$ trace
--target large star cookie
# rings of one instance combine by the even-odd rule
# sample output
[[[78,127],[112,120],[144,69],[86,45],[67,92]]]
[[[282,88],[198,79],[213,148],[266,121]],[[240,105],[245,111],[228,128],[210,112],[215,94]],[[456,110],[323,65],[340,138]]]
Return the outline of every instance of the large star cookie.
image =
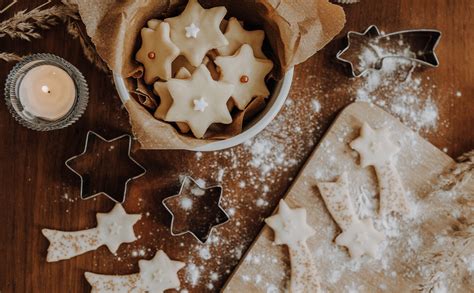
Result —
[[[164,120],[168,111],[171,106],[173,101],[169,92],[167,82],[154,82],[154,91],[160,98],[160,103],[154,114],[155,117],[159,119]],[[176,74],[175,78],[180,79],[186,79],[191,77],[191,73],[183,66]],[[189,131],[189,127],[186,123],[178,122],[177,124],[179,128],[182,133],[186,133]]]
[[[219,123],[228,124],[233,121],[226,104],[230,97],[234,88],[234,85],[221,81],[214,81],[205,65],[200,65],[194,72],[190,79],[185,80],[175,79],[168,80],[168,89],[173,100],[172,106],[169,109],[165,120],[171,122],[186,122],[190,127],[194,135],[198,138],[202,138],[209,126],[213,123]]]
[[[228,22],[224,35],[227,39],[229,43],[226,47],[216,48],[220,55],[225,56],[233,55],[243,44],[247,44],[251,46],[253,50],[255,57],[259,58],[266,59],[266,57],[262,51],[262,46],[265,36],[265,32],[262,30],[249,31],[245,30],[236,18],[232,17]]]
[[[199,4],[197,0],[190,0],[185,9],[179,16],[165,19],[170,25],[171,29],[171,40],[181,49],[181,54],[185,56],[193,66],[199,66],[207,52],[212,49],[228,45],[228,42],[220,30],[219,25],[227,12],[226,8],[222,6],[205,9]]]
[[[144,28],[141,31],[142,45],[135,58],[145,66],[144,79],[147,84],[153,83],[156,79],[160,78],[164,80],[170,79],[172,74],[172,69],[171,64],[174,59],[179,56],[179,48],[171,42],[170,35],[170,28],[168,23],[162,22],[156,26],[156,29]]]
[[[220,67],[221,73],[221,80],[235,85],[232,97],[239,109],[242,110],[248,105],[253,98],[258,96],[267,97],[270,93],[265,83],[265,77],[273,69],[273,62],[267,59],[259,59],[254,57],[252,48],[248,44],[244,44],[237,53],[232,56],[222,57],[217,57],[215,63]]]

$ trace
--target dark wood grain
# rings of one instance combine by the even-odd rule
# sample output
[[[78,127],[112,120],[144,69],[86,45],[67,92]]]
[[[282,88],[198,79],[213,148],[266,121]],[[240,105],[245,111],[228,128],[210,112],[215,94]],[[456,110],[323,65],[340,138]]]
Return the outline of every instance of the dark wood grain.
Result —
[[[353,89],[357,81],[351,80],[334,60],[334,55],[343,45],[342,36],[349,30],[361,31],[371,24],[376,24],[386,32],[415,28],[435,28],[442,31],[443,36],[437,52],[441,63],[439,68],[417,72],[420,76],[429,77],[434,86],[432,98],[439,107],[440,124],[435,131],[422,134],[438,148],[447,148],[448,154],[454,157],[474,148],[474,2],[470,0],[384,0],[362,0],[360,4],[345,6],[348,20],[344,31],[322,51],[295,69],[295,78],[290,95],[293,105],[287,106],[260,137],[264,138],[275,137],[275,141],[293,161],[287,166],[281,166],[272,171],[264,183],[249,184],[262,176],[256,169],[244,163],[251,158],[243,145],[226,152],[206,153],[201,156],[185,151],[140,151],[134,144],[134,157],[148,169],[147,174],[132,183],[125,206],[128,212],[145,214],[135,229],[141,237],[136,243],[122,246],[115,257],[104,247],[72,259],[55,263],[46,263],[45,259],[48,243],[39,230],[44,227],[65,230],[80,230],[95,226],[95,213],[110,210],[114,204],[105,197],[85,201],[79,200],[79,180],[63,165],[66,159],[82,151],[86,133],[91,129],[108,138],[112,138],[130,130],[127,113],[122,107],[110,78],[87,62],[78,42],[72,40],[61,25],[44,33],[44,39],[29,42],[0,38],[0,50],[23,54],[49,52],[67,59],[84,73],[90,88],[90,101],[87,111],[77,123],[66,129],[44,133],[32,131],[18,125],[8,112],[4,102],[0,105],[0,292],[87,292],[90,288],[82,275],[86,271],[108,274],[124,274],[138,272],[138,258],[132,255],[133,250],[145,248],[145,255],[139,258],[151,258],[158,249],[162,249],[172,258],[202,265],[201,281],[195,288],[190,285],[183,271],[180,275],[184,287],[194,292],[217,291],[238,262],[239,249],[244,252],[262,226],[262,218],[270,214],[313,148],[339,111],[353,100]],[[168,228],[171,218],[161,204],[162,199],[177,192],[179,188],[178,175],[189,174],[210,182],[215,180],[219,169],[225,169],[223,180],[225,192],[223,204],[226,209],[234,207],[237,211],[232,220],[218,231],[220,243],[210,247],[211,259],[205,260],[198,256],[199,245],[191,236],[171,237]],[[42,0],[34,0],[17,4],[0,18],[5,19],[20,9],[30,8]],[[306,113],[307,106],[316,95],[323,108],[317,116]],[[295,124],[295,133],[283,138],[275,128],[281,127],[281,121],[287,121],[290,128]],[[4,81],[13,64],[0,63],[0,88],[4,87]],[[255,202],[262,194],[262,185],[268,185],[269,189],[264,198],[269,204],[257,208]],[[230,158],[232,154],[239,154],[239,163],[235,169]],[[218,272],[219,280],[211,282],[209,276],[211,271]],[[10,1],[0,0],[0,8]],[[209,282],[213,283],[213,290],[207,288]],[[458,90],[463,94],[460,98],[455,95]]]

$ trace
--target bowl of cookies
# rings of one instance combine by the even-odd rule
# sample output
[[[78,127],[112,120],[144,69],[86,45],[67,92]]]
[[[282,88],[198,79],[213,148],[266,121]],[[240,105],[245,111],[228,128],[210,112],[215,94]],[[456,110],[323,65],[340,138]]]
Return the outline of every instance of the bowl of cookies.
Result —
[[[297,4],[286,0],[279,5],[267,0],[225,1],[183,0],[179,1],[151,1],[139,4],[132,1],[106,4],[97,11],[79,2],[79,11],[86,25],[87,31],[102,58],[114,72],[114,80],[119,95],[129,115],[133,133],[143,149],[184,149],[196,151],[212,151],[230,148],[246,141],[260,132],[273,120],[283,106],[291,87],[294,66],[306,60],[327,43],[340,31],[344,22],[342,9],[327,12],[335,6],[325,0],[317,1],[303,0]],[[328,15],[342,14],[342,18],[327,19]]]

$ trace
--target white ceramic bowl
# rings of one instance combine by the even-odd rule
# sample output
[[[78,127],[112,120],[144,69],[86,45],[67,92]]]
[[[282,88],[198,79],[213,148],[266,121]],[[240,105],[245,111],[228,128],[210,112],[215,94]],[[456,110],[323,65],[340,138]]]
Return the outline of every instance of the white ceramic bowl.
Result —
[[[282,107],[289,93],[293,77],[294,68],[291,68],[284,76],[282,80],[278,82],[274,90],[272,97],[268,99],[268,103],[263,111],[253,118],[253,122],[245,126],[245,128],[242,133],[227,139],[214,142],[188,150],[197,151],[214,151],[226,149],[240,144],[248,140],[256,135],[264,129],[276,116]],[[125,85],[124,79],[118,74],[114,73],[113,75],[116,87],[121,100],[124,103],[131,98],[129,93]]]

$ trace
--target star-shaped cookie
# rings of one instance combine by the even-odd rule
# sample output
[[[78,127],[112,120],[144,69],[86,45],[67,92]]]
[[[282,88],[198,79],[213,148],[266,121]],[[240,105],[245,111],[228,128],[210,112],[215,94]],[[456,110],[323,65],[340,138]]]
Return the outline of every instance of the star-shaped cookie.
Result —
[[[141,218],[141,214],[127,214],[121,204],[116,204],[110,212],[106,213],[96,213],[98,234],[100,239],[108,248],[112,253],[115,253],[119,247],[121,243],[129,243],[137,240],[132,226]]]
[[[178,48],[170,39],[170,28],[169,24],[165,22],[162,22],[157,25],[155,29],[149,28],[142,28],[141,33],[142,45],[136,55],[136,60],[144,65],[144,79],[147,84],[151,84],[158,78],[165,80],[171,79],[172,69],[171,64],[174,59],[179,56],[180,52]]]
[[[202,138],[211,124],[216,123],[230,124],[233,121],[226,104],[232,94],[234,87],[232,84],[226,82],[213,80],[208,69],[205,65],[200,65],[193,73],[191,78],[185,80],[175,79],[168,80],[168,89],[171,95],[173,102],[166,116],[166,121],[173,122],[186,122],[189,126],[195,137]],[[202,112],[200,108],[195,108],[195,101],[200,101],[201,104],[208,104]]]
[[[180,285],[180,281],[177,274],[179,270],[185,266],[185,263],[178,261],[171,260],[163,250],[159,250],[152,260],[141,260],[138,262],[140,270],[140,278],[143,285],[142,288],[147,290],[149,292],[164,292],[165,290],[178,288]]]
[[[309,226],[306,221],[306,210],[302,208],[291,209],[284,200],[280,200],[278,213],[266,219],[265,222],[274,230],[275,236],[274,244],[285,244],[294,248],[299,243],[306,241],[310,237],[315,234],[314,229]]]
[[[199,4],[197,0],[190,0],[182,13],[178,16],[165,19],[170,25],[171,29],[171,40],[179,47],[181,54],[185,56],[193,66],[199,66],[208,51],[212,49],[228,45],[228,41],[222,33],[219,27],[222,20],[227,12],[226,8],[222,6],[205,9]]]
[[[154,91],[160,98],[160,103],[154,114],[155,117],[159,119],[164,120],[169,109],[173,101],[169,92],[167,82],[154,82]],[[175,78],[178,79],[186,79],[191,77],[190,73],[184,66],[177,71]],[[177,125],[182,133],[186,133],[190,130],[188,124],[181,122],[177,122]]]
[[[361,165],[362,167],[373,166],[381,166],[388,162],[392,161],[393,157],[398,153],[399,147],[393,143],[390,137],[390,133],[388,128],[372,129],[365,121],[360,132],[360,136],[351,142],[350,146],[359,153]]]
[[[244,29],[238,20],[234,17],[229,19],[224,35],[227,39],[229,43],[227,46],[223,47],[217,48],[217,50],[221,56],[226,56],[233,55],[243,44],[247,44],[251,46],[255,57],[263,59],[266,59],[266,57],[262,51],[262,46],[265,36],[265,32],[261,30],[248,31]]]
[[[249,44],[244,44],[233,56],[217,57],[215,60],[216,65],[221,69],[221,80],[235,85],[234,91],[232,93],[232,97],[236,105],[240,110],[244,110],[253,98],[258,96],[267,97],[270,93],[266,85],[265,80],[266,75],[272,70],[273,66],[272,60],[264,59],[259,59],[254,57],[252,49]]]
[[[185,263],[177,261],[171,260],[163,251],[159,250],[152,260],[139,260],[140,273],[126,275],[105,275],[88,272],[83,273],[86,279],[92,288],[92,292],[129,292],[142,293],[146,292],[155,293],[162,293],[169,289],[179,289],[180,283],[178,276],[178,271],[184,267]]]
[[[352,225],[345,230],[339,235],[337,237],[335,241],[337,245],[345,246],[348,249],[352,259],[356,259],[365,254],[367,254],[375,258],[378,247],[381,242],[385,240],[385,235],[381,232],[377,231],[374,227],[371,219],[361,219],[363,220],[353,222]]]

